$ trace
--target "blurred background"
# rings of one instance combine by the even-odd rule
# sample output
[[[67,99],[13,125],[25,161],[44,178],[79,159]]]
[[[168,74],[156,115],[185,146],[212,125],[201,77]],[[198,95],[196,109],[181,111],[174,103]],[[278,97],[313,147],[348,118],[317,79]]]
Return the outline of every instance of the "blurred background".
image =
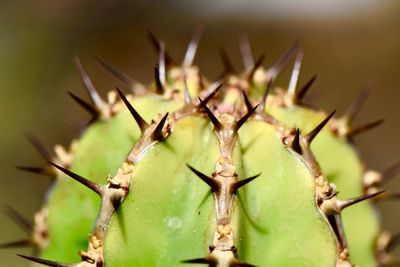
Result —
[[[222,68],[217,51],[219,45],[224,45],[237,67],[241,68],[237,37],[242,32],[247,33],[253,45],[253,51],[256,56],[266,52],[267,56],[265,66],[271,63],[297,39],[301,39],[305,54],[299,84],[305,83],[314,73],[319,75],[307,99],[328,110],[337,109],[339,114],[344,111],[367,81],[373,85],[374,90],[357,119],[359,124],[386,117],[386,122],[378,128],[357,137],[356,141],[365,161],[371,167],[380,171],[400,160],[400,104],[400,2],[392,0],[356,0],[352,1],[336,0],[274,0],[270,1],[208,0],[194,2],[181,0],[169,1],[105,1],[49,0],[27,1],[0,1],[0,112],[1,116],[0,153],[1,174],[0,183],[0,201],[10,204],[29,218],[39,207],[49,182],[47,178],[20,172],[15,169],[16,165],[40,165],[44,163],[23,136],[28,130],[38,136],[50,149],[56,144],[67,145],[77,132],[73,125],[78,121],[90,118],[70,98],[65,92],[70,91],[82,96],[86,95],[72,61],[74,55],[78,54],[87,66],[95,84],[103,96],[117,85],[124,87],[106,73],[95,61],[96,56],[101,57],[142,82],[148,83],[152,77],[156,56],[147,39],[147,28],[166,42],[167,48],[175,59],[181,59],[195,25],[204,24],[206,29],[195,61],[210,79],[217,78]],[[400,202],[381,203],[383,226],[395,232],[400,231]],[[24,238],[25,234],[1,212],[0,217],[0,243]],[[0,250],[1,266],[27,266],[26,262],[16,257],[15,253],[30,254],[30,249]],[[282,74],[275,84],[287,86],[290,67]],[[389,190],[400,192],[400,177],[389,184]]]

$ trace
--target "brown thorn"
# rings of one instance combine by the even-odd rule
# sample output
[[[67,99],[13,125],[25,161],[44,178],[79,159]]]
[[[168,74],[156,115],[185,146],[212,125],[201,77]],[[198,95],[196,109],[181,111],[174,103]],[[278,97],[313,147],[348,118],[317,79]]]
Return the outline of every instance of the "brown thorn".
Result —
[[[26,138],[32,145],[36,150],[42,157],[43,159],[47,160],[47,161],[52,159],[53,157],[53,155],[44,145],[36,136],[29,132],[26,132],[25,135]]]
[[[335,114],[336,110],[335,110],[319,124],[310,132],[305,136],[305,140],[306,140],[308,144],[310,144],[316,136],[323,128],[333,116]]]
[[[163,128],[169,114],[168,111],[162,118],[154,130],[153,134],[152,135],[153,140],[162,141],[166,138],[165,137],[162,132]]]
[[[238,262],[231,263],[229,267],[256,267],[258,266],[254,265],[238,261]]]
[[[252,110],[253,108],[251,103],[245,91],[243,90],[242,89],[242,93],[246,107],[248,112]]]
[[[159,53],[159,58],[158,65],[159,71],[158,71],[160,81],[162,86],[165,87],[166,83],[166,67],[165,50],[165,46],[164,42],[160,41],[159,48],[160,46]]]
[[[283,68],[287,66],[294,56],[298,53],[299,49],[300,42],[296,41],[293,45],[278,58],[275,62],[266,72],[267,76],[271,77],[273,79],[281,72]]]
[[[121,81],[126,85],[130,87],[132,87],[136,84],[140,84],[140,83],[128,75],[112,65],[102,59],[98,57],[96,57],[96,60],[110,73],[116,78]]]
[[[254,67],[254,60],[251,45],[248,37],[245,33],[241,33],[238,37],[239,43],[239,47],[242,58],[243,64],[245,69],[250,69],[253,65]]]
[[[238,131],[240,128],[249,118],[255,111],[258,107],[259,105],[258,103],[255,107],[250,110],[238,121],[236,123],[233,130]]]
[[[76,55],[75,59],[75,63],[88,94],[94,106],[97,108],[101,107],[103,104],[103,102],[96,89],[91,80],[85,67],[81,62],[79,58]]]
[[[222,125],[215,116],[209,109],[205,103],[204,103],[200,97],[198,97],[200,104],[205,111],[207,115],[213,124],[216,130],[218,130],[222,129]]]
[[[46,168],[40,167],[22,166],[16,166],[17,169],[23,171],[32,173],[36,174],[45,175],[50,175],[50,173]]]
[[[218,81],[214,82],[210,85],[209,89],[210,93],[204,98],[203,103],[206,104],[212,99],[222,86],[224,83],[223,79]]]
[[[217,265],[217,264],[216,260],[208,258],[198,258],[194,259],[181,261],[182,263],[199,264],[208,264],[209,266],[210,267],[216,267]]]
[[[364,132],[372,129],[380,125],[385,121],[384,119],[380,119],[380,120],[373,121],[373,122],[362,125],[361,126],[355,127],[349,130],[346,134],[346,136],[350,137],[354,137],[354,136]]]
[[[90,104],[85,101],[81,98],[71,92],[68,91],[68,94],[82,107],[94,117],[96,117],[96,119],[99,115],[97,110]]]
[[[102,186],[83,177],[69,170],[50,161],[49,162],[50,164],[59,170],[75,180],[93,191],[99,195],[101,197],[103,194],[103,188]]]
[[[147,30],[149,38],[153,46],[156,50],[159,55],[160,52],[160,43],[159,41],[155,36],[150,30]],[[165,56],[165,64],[168,66],[175,63],[171,56],[169,55],[167,51],[164,52]]]
[[[273,79],[270,79],[267,84],[263,94],[262,100],[260,104],[260,110],[264,111],[265,110],[267,98],[271,90],[272,86]]]
[[[263,63],[265,59],[265,54],[262,54],[257,60],[256,62],[252,67],[249,74],[247,79],[250,84],[253,84],[253,77],[256,71]]]
[[[237,190],[247,184],[255,179],[261,175],[261,173],[258,174],[253,176],[245,179],[240,180],[233,184],[232,188],[232,192],[235,193],[236,193]]]
[[[186,105],[189,105],[191,102],[191,98],[187,82],[186,74],[183,79],[184,87],[184,100]]]
[[[302,154],[302,149],[300,143],[300,130],[298,127],[296,130],[295,136],[292,142],[291,148],[299,154]]]
[[[160,73],[159,68],[157,65],[155,68],[155,78],[156,90],[157,94],[161,94],[161,96],[164,92],[164,86],[163,86],[161,81],[160,78]]]
[[[306,94],[309,90],[315,81],[317,77],[317,75],[314,75],[301,89],[297,92],[295,97],[295,101],[298,102],[303,100]]]
[[[226,50],[222,47],[220,47],[219,50],[219,54],[223,64],[224,68],[224,74],[235,74],[236,72],[234,67],[228,55],[227,54]]]
[[[121,98],[131,114],[138,125],[142,133],[147,129],[149,125],[148,124],[140,115],[134,108],[130,103],[125,96],[120,90],[119,88],[116,88],[118,93],[120,97]]]
[[[346,200],[340,200],[338,204],[338,206],[340,211],[348,207],[365,200],[372,198],[385,192],[387,190],[382,190],[377,192],[369,194],[368,194],[358,197]]]
[[[303,52],[301,51],[299,51],[296,55],[295,60],[288,87],[288,94],[291,96],[295,96],[296,94],[296,90],[298,82],[300,70],[301,68],[303,56]]]
[[[351,125],[356,116],[361,109],[363,105],[368,97],[372,89],[371,85],[367,84],[359,93],[343,116],[346,118],[348,126],[349,125]]]
[[[385,170],[381,173],[382,181],[381,183],[382,185],[385,184],[395,177],[399,172],[400,174],[400,162],[398,162],[393,165]]]
[[[75,265],[73,265],[65,264],[53,261],[45,260],[40,258],[28,256],[23,255],[19,254],[17,254],[18,256],[35,263],[38,263],[46,266],[57,267],[71,267]]]
[[[192,65],[197,51],[199,42],[201,37],[204,30],[204,26],[203,25],[199,25],[194,31],[186,51],[184,57],[184,59],[182,65],[188,67]]]
[[[29,239],[25,239],[23,240],[13,241],[11,242],[0,244],[0,249],[17,248],[19,248],[33,246],[33,244],[31,240]]]
[[[195,169],[188,164],[186,164],[189,169],[198,177],[204,182],[211,187],[212,191],[214,192],[219,190],[219,185],[215,180],[208,176]]]
[[[8,217],[18,225],[19,225],[21,229],[25,231],[28,235],[31,235],[32,233],[33,228],[33,224],[19,212],[7,204],[5,203],[3,203],[3,210],[4,212],[7,216]]]

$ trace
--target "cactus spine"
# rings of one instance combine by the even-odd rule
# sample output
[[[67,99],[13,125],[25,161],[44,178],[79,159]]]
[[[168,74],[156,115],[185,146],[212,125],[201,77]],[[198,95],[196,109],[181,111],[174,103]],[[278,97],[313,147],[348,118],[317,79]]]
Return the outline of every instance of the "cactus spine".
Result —
[[[125,95],[118,89],[109,93],[107,102],[100,97],[81,62],[76,58],[76,64],[91,100],[91,104],[73,93],[69,94],[94,117],[81,137],[73,142],[68,152],[58,147],[56,157],[45,150],[36,139],[30,138],[49,163],[45,168],[20,167],[22,169],[56,177],[43,208],[36,216],[35,225],[29,228],[31,238],[11,245],[31,244],[40,249],[40,257],[19,255],[35,263],[50,266],[86,267],[103,266],[172,266],[188,264],[203,264],[222,267],[245,266],[354,266],[374,266],[392,261],[387,252],[388,243],[375,245],[380,229],[370,199],[382,194],[382,175],[370,172],[363,177],[361,161],[348,141],[356,134],[378,125],[381,121],[353,128],[352,121],[366,95],[365,91],[342,118],[333,118],[335,111],[329,114],[304,104],[303,99],[316,77],[312,77],[300,90],[297,85],[303,55],[297,42],[268,69],[262,68],[263,56],[254,61],[248,41],[242,38],[241,42],[245,71],[238,75],[226,53],[220,50],[224,65],[224,80],[209,83],[193,64],[200,34],[198,30],[190,42],[182,64],[178,66],[165,49],[165,45],[150,34],[150,38],[159,53],[159,61],[154,70],[155,82],[147,88],[104,61],[99,61],[105,68],[133,90],[133,95]],[[294,65],[291,79],[287,91],[277,88],[272,92],[274,79],[294,58]],[[363,201],[353,214],[341,212],[346,208]],[[360,218],[368,224],[358,228]],[[10,208],[9,213],[15,218],[17,213]],[[80,259],[74,255],[79,250]],[[332,163],[332,156],[339,157]],[[359,234],[360,229],[369,233]]]

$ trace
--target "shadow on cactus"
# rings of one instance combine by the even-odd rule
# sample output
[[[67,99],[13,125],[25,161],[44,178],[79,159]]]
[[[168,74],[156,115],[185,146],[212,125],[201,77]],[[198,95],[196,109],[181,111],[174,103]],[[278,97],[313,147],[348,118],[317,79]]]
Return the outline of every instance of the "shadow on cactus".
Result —
[[[193,63],[201,33],[201,28],[194,33],[181,65],[167,53],[163,43],[150,34],[150,39],[159,55],[159,61],[154,70],[156,80],[149,86],[143,85],[103,60],[98,60],[113,76],[124,82],[132,93],[126,95],[119,89],[110,92],[105,101],[97,92],[82,63],[76,58],[76,63],[91,102],[69,93],[74,100],[91,114],[92,118],[79,138],[73,141],[67,150],[57,146],[53,155],[32,135],[27,136],[48,163],[43,167],[18,167],[23,170],[51,176],[54,180],[42,208],[32,223],[10,207],[5,207],[5,212],[29,234],[27,239],[5,244],[1,247],[34,246],[34,256],[18,255],[40,265],[77,267],[166,266],[187,266],[194,264],[223,267],[244,266],[359,266],[368,267],[400,264],[390,253],[397,240],[382,230],[372,201],[392,197],[381,188],[399,169],[398,164],[382,173],[366,170],[351,141],[354,136],[381,123],[377,121],[361,126],[353,126],[353,121],[370,89],[364,89],[345,114],[337,117],[304,103],[303,99],[316,77],[301,87],[297,83],[303,53],[296,42],[269,68],[263,68],[263,56],[254,60],[248,40],[243,36],[239,40],[245,70],[238,74],[224,50],[220,50],[224,68],[222,79],[210,83]],[[273,87],[273,80],[293,61],[292,75],[287,90]]]

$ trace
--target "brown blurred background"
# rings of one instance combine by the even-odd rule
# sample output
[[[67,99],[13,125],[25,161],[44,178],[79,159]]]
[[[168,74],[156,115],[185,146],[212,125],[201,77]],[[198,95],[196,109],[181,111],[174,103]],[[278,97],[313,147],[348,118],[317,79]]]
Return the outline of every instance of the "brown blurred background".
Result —
[[[311,0],[281,1],[230,1],[226,0],[189,2],[181,0],[171,1],[112,1],[40,0],[36,1],[0,1],[0,111],[1,117],[0,150],[1,175],[0,186],[0,202],[8,203],[29,217],[38,209],[49,182],[47,178],[20,172],[15,169],[16,165],[40,165],[44,163],[22,135],[28,130],[40,137],[49,148],[58,143],[66,145],[77,132],[70,124],[89,117],[65,94],[68,90],[85,97],[85,92],[72,62],[73,55],[79,54],[87,66],[98,89],[104,95],[109,90],[122,85],[107,74],[95,62],[95,56],[100,56],[141,81],[149,83],[157,57],[147,41],[146,28],[151,29],[157,36],[165,41],[168,49],[174,58],[181,59],[192,30],[196,25],[204,24],[206,29],[195,61],[209,78],[217,78],[222,67],[217,52],[218,46],[224,45],[239,69],[241,65],[237,43],[237,34],[247,32],[253,44],[255,56],[267,52],[266,65],[272,63],[291,43],[300,38],[305,52],[300,85],[314,74],[318,74],[318,78],[307,99],[330,111],[336,107],[339,113],[343,111],[366,82],[373,83],[374,90],[356,121],[360,123],[386,117],[385,125],[356,138],[366,164],[378,170],[382,170],[400,159],[400,105],[400,2],[392,0],[319,1]],[[400,202],[382,203],[384,227],[394,231],[400,231]],[[0,213],[0,243],[23,238],[25,234],[5,216]],[[0,250],[1,267],[27,266],[26,262],[16,257],[15,252],[29,254],[30,250]],[[400,177],[389,185],[391,191],[400,191]],[[276,83],[285,86],[288,82],[288,69]]]

